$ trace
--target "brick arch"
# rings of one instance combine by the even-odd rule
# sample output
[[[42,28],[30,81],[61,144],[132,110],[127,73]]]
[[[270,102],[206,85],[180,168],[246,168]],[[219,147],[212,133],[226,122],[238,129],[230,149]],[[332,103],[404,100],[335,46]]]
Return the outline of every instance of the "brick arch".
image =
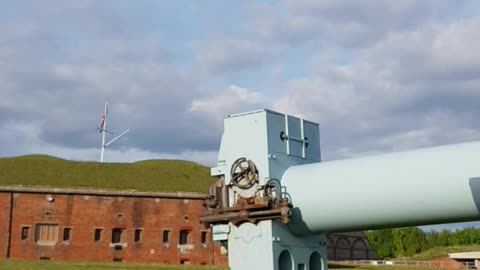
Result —
[[[335,259],[340,261],[343,260],[350,260],[352,255],[351,251],[352,247],[350,241],[345,237],[339,237],[335,243],[334,253],[335,257]]]
[[[327,236],[326,239],[326,243],[328,255],[328,259],[334,260],[335,258],[335,247],[333,239],[329,236]]]
[[[366,242],[363,239],[359,238],[353,242],[352,247],[351,253],[352,259],[359,259],[357,260],[364,259],[368,259],[368,246]]]

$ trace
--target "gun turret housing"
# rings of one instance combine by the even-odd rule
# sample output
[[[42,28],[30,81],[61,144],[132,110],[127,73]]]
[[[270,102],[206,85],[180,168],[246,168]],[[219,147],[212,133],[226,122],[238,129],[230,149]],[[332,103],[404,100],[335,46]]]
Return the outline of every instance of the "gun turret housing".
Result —
[[[261,111],[232,115],[225,119],[225,126],[219,153],[218,166],[212,169],[212,176],[218,177],[218,181],[210,188],[209,196],[205,204],[207,209],[201,221],[213,227],[213,240],[228,242],[229,265],[232,270],[257,269],[296,269],[325,270],[327,254],[324,233],[346,231],[475,220],[479,220],[480,194],[480,142],[476,142],[445,146],[360,158],[320,162],[319,124],[268,110]]]

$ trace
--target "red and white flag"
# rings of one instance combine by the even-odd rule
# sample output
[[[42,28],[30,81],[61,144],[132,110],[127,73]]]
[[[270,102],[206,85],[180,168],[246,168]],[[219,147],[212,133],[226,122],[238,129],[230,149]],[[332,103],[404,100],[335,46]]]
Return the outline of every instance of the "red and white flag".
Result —
[[[100,128],[100,133],[103,131],[105,122],[105,118],[106,118],[105,114],[103,114],[102,117]]]

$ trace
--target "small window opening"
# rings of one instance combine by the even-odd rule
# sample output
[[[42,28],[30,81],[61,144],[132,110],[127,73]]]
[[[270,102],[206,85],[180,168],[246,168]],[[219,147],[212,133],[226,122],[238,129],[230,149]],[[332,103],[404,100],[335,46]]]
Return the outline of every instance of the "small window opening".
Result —
[[[163,243],[165,244],[169,242],[169,238],[170,230],[164,230],[163,233]]]
[[[21,230],[21,239],[23,240],[27,240],[29,235],[29,227],[27,226],[23,226]]]
[[[64,228],[63,233],[63,241],[70,241],[71,235],[71,228]]]
[[[201,244],[205,244],[207,240],[207,233],[206,231],[202,231],[201,234]]]
[[[98,228],[95,229],[94,237],[94,241],[97,242],[101,240],[102,234],[102,229]]]
[[[122,231],[124,230],[117,228],[112,230],[112,241],[110,242],[115,243],[120,243],[122,240]]]
[[[135,229],[134,237],[134,241],[136,242],[140,242],[142,238],[143,232],[143,230],[141,229]]]
[[[180,232],[179,243],[180,245],[184,245],[188,243],[188,238],[190,231],[186,230],[181,230]]]

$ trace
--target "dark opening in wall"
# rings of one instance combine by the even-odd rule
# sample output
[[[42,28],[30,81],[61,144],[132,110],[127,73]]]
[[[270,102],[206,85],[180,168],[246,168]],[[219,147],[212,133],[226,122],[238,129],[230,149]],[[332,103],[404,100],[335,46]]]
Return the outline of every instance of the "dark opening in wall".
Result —
[[[98,228],[95,229],[94,237],[94,241],[97,242],[101,240],[102,236],[102,229]]]
[[[71,228],[66,227],[65,229],[64,227],[63,234],[63,241],[70,241],[71,237]]]
[[[21,230],[21,239],[23,240],[27,240],[29,235],[29,226],[23,226]]]
[[[202,231],[201,234],[201,244],[205,244],[207,240],[207,233],[206,231]]]
[[[186,230],[181,230],[180,232],[179,239],[179,243],[180,245],[184,245],[188,243],[188,238],[190,231]]]
[[[116,228],[112,230],[112,239],[111,243],[121,243],[122,239],[122,235],[123,229],[117,228]]]
[[[163,233],[163,243],[166,244],[169,242],[169,238],[170,230],[164,230]]]
[[[135,229],[134,237],[134,241],[136,242],[140,242],[142,239],[143,234],[143,230],[141,229]]]

